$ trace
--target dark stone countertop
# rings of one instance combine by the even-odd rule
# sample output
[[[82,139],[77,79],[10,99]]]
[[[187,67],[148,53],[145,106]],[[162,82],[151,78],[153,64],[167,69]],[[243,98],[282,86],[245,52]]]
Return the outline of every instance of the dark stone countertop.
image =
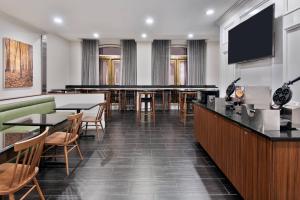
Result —
[[[225,108],[225,104],[216,102],[212,104],[205,105],[197,101],[194,101],[194,105],[195,104],[204,108],[225,118],[235,123],[240,125],[242,127],[250,130],[259,135],[274,141],[300,141],[300,129],[292,130],[263,130],[262,125],[260,124],[256,124],[258,123],[253,121],[255,120],[245,120],[241,118],[243,117],[235,112],[236,111],[230,110],[226,110]]]

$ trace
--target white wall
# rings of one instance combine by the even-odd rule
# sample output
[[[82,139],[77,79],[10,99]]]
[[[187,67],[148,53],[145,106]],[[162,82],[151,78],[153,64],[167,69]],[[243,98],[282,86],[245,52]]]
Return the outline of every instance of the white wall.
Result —
[[[300,9],[299,11],[300,5],[300,0],[286,0],[286,5],[285,9],[287,14],[284,16],[283,29],[283,40],[284,62],[284,66],[283,77],[284,81],[292,80],[293,79],[300,75],[300,58],[299,54],[300,50]],[[291,86],[293,93],[293,100],[299,102],[300,102],[300,81]]]
[[[69,77],[70,55],[70,42],[62,38],[55,35],[49,34],[47,34],[47,90],[49,91],[53,89],[60,89],[65,87],[65,85],[69,83]]]
[[[283,76],[282,77],[283,69],[283,30],[282,19],[284,2],[282,2],[286,0],[252,0],[245,4],[241,7],[231,12],[230,16],[225,16],[220,21],[220,63],[221,63],[219,71],[220,73],[220,81],[219,85],[221,90],[221,96],[224,96],[226,88],[235,78],[240,77],[243,79],[239,82],[240,85],[255,86],[267,86],[273,90],[273,91],[277,88],[282,84]],[[236,64],[228,65],[228,31],[240,23],[246,20],[251,16],[251,11],[260,11],[275,2],[275,57],[263,59],[258,61],[253,61],[241,64]]]
[[[104,98],[104,94],[55,94],[51,95],[47,95],[55,97],[56,108],[64,105],[66,104],[66,102],[73,104],[72,103],[76,104],[80,103],[85,104],[83,103],[93,104],[97,104],[102,103],[105,101]],[[84,116],[96,116],[99,108],[98,106],[88,110],[82,110]],[[103,115],[102,123],[105,128],[105,115]],[[70,111],[62,110],[56,112],[75,112],[75,110]],[[92,125],[93,129],[95,129],[94,125],[93,127]]]
[[[70,57],[69,76],[69,84],[74,85],[80,85],[81,83],[81,71],[82,53],[81,42],[77,41],[79,42],[71,42],[70,45]]]
[[[152,78],[151,71],[151,56],[152,42],[137,42],[137,85],[151,85],[151,76]]]
[[[11,17],[6,15],[7,14],[0,13],[0,62],[3,67],[3,38],[8,37],[20,41],[33,45],[33,87],[27,88],[15,88],[7,89],[3,88],[4,86],[4,70],[0,68],[0,99],[3,99],[41,94],[41,37],[42,31],[38,30]],[[70,42],[60,37],[56,36],[52,34],[47,34],[47,87],[48,91],[52,89],[60,88],[64,88],[65,85],[69,83],[70,50]]]
[[[41,93],[41,58],[41,35],[38,31],[19,22],[13,19],[8,17],[4,14],[0,13],[0,63],[1,67],[0,72],[0,99],[3,99],[24,96],[35,95]],[[6,37],[30,44],[33,46],[33,86],[28,88],[16,88],[4,89],[4,76],[3,71],[4,73],[3,64],[3,38]]]
[[[219,53],[220,47],[219,42],[208,41],[207,44],[206,63],[206,84],[209,85],[218,85],[219,83],[219,68],[220,64]]]
[[[295,11],[297,11],[295,10],[300,8],[300,1],[298,0],[285,0],[286,4],[285,2],[286,8],[285,7],[286,11],[291,12]]]

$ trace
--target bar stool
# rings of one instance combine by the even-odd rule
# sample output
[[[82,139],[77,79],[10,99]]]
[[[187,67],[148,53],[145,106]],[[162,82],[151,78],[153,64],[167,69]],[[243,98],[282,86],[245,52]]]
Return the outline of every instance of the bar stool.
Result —
[[[120,90],[115,89],[111,89],[110,92],[110,97],[109,102],[110,100],[110,106],[113,107],[113,105],[117,104],[118,105],[118,109],[120,112],[121,108],[121,101],[120,103],[121,99],[120,94]]]
[[[167,106],[167,110],[171,110],[172,103],[173,104],[177,104],[178,110],[180,110],[180,95],[178,91],[177,90],[173,90],[169,89],[171,90],[166,90],[165,92],[166,94],[167,104],[166,108]]]
[[[155,98],[156,102],[156,106],[158,106],[161,111],[164,111],[169,110],[168,105],[169,107],[168,102],[168,92],[165,90],[156,90]]]
[[[106,110],[105,115],[107,121],[111,116],[112,105],[111,98],[111,91],[107,91],[103,94],[105,94],[106,108]]]
[[[125,90],[125,94],[124,103],[125,110],[131,110],[136,110],[136,91],[132,90]],[[134,107],[131,109],[130,108],[130,107]],[[128,108],[129,106],[129,109]]]
[[[118,107],[119,111],[123,111],[124,109],[124,91],[122,90],[118,90]]]
[[[179,93],[179,113],[180,121],[182,121],[185,125],[186,123],[186,118],[189,116],[193,116],[193,106],[192,108],[191,106],[193,102],[194,99],[195,101],[197,94],[197,92],[193,91],[182,91],[180,92]],[[191,110],[190,108],[191,107]]]
[[[138,94],[138,98],[139,102],[138,111],[139,120],[141,120],[142,108],[142,103],[146,104],[145,105],[145,115],[151,115],[155,121],[155,96],[156,92],[152,91],[139,91]],[[150,103],[150,110],[148,113],[148,103]]]

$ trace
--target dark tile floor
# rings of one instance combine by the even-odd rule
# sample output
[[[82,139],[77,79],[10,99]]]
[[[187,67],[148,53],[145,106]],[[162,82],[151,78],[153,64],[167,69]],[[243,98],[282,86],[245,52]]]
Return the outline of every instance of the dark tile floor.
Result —
[[[76,151],[71,157],[72,174],[66,178],[64,165],[47,165],[41,169],[38,179],[45,194],[47,199],[90,200],[192,200],[206,200],[210,199],[219,200],[236,200],[242,198],[235,191],[222,174],[214,165],[205,152],[196,144],[192,134],[193,130],[193,120],[191,120],[184,126],[179,121],[178,112],[158,112],[156,116],[156,124],[145,119],[138,123],[134,112],[126,112],[124,113],[114,112],[110,121],[107,126],[104,138],[100,143],[93,138],[81,138],[80,144],[85,159],[80,164]],[[32,194],[30,199],[37,199],[36,194]]]

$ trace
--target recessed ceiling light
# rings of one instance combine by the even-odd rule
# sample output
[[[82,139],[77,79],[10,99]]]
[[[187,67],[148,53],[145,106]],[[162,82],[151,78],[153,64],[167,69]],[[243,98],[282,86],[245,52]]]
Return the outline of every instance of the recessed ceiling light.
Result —
[[[63,19],[60,17],[54,17],[53,20],[54,23],[59,24],[63,24]]]
[[[190,39],[194,38],[194,34],[190,33],[188,35],[189,40]]]
[[[145,21],[147,25],[152,25],[154,23],[154,19],[152,17],[148,17],[148,19],[147,17]]]
[[[99,34],[98,33],[94,33],[93,36],[95,38],[99,38]]]
[[[140,36],[143,38],[147,38],[147,34],[145,33],[144,33]]]
[[[212,9],[209,9],[206,11],[206,15],[212,15],[216,12]]]

